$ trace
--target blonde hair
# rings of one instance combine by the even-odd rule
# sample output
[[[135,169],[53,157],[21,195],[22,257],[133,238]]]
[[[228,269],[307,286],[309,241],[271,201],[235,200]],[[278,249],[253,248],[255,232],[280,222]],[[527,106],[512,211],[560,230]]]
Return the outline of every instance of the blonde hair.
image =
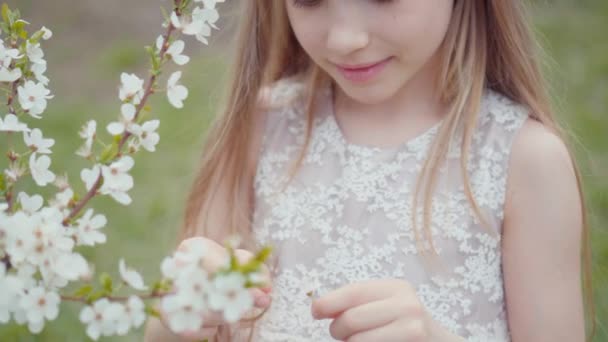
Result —
[[[451,105],[425,163],[415,190],[414,203],[418,203],[419,196],[423,194],[423,226],[421,230],[426,240],[433,246],[430,232],[431,198],[437,182],[439,165],[446,156],[450,143],[459,127],[463,129],[461,167],[464,178],[466,196],[481,221],[485,221],[473,196],[466,167],[473,133],[484,89],[490,88],[527,107],[531,117],[565,140],[566,135],[555,120],[537,56],[540,51],[531,31],[526,11],[521,1],[499,1],[469,0],[454,2],[453,13],[447,34],[439,51],[443,60],[437,84],[442,99]],[[214,189],[213,185],[220,175],[228,184],[232,209],[225,235],[241,234],[243,241],[251,241],[251,193],[243,186],[251,175],[247,173],[248,156],[256,110],[261,110],[257,95],[263,87],[282,78],[298,74],[306,74],[308,82],[307,123],[306,141],[310,139],[314,104],[313,90],[328,78],[308,57],[297,41],[289,24],[284,1],[253,0],[244,2],[234,61],[226,94],[228,101],[209,132],[202,156],[201,165],[187,200],[181,238],[206,233],[204,221]],[[583,207],[582,274],[587,321],[591,323],[590,336],[594,335],[595,327],[591,282],[591,262],[589,230],[579,169],[575,167],[581,202]],[[413,220],[417,241],[421,240],[414,209]],[[300,164],[307,148],[306,143],[295,165]],[[221,339],[231,338],[223,331]]]

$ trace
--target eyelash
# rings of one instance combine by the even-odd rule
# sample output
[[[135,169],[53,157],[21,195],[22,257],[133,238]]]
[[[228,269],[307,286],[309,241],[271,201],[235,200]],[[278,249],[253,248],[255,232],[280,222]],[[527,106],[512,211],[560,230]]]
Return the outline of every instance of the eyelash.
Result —
[[[318,5],[321,1],[322,0],[292,0],[294,8],[295,7],[301,8],[306,7],[314,7]],[[394,0],[375,0],[373,1],[379,4],[384,4],[392,2]]]

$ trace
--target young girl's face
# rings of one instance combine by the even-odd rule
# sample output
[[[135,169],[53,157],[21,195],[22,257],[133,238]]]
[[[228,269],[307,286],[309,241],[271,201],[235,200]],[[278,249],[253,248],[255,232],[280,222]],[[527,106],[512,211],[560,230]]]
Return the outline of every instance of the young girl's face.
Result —
[[[290,23],[299,42],[314,62],[327,72],[348,96],[360,102],[370,104],[380,102],[392,97],[402,89],[416,76],[416,80],[432,78],[439,62],[437,53],[446,33],[452,13],[453,0],[285,0]]]

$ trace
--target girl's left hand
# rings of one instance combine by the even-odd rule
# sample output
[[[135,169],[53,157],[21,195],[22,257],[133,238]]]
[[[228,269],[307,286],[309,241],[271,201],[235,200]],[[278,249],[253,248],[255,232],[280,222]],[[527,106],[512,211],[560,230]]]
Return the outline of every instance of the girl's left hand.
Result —
[[[390,279],[383,279],[350,284],[330,292],[312,302],[312,314],[315,319],[333,319],[330,328],[330,335],[337,340],[350,342],[395,341],[418,341],[422,342],[463,341],[458,337],[450,334],[431,319],[416,294],[413,286],[404,280]]]

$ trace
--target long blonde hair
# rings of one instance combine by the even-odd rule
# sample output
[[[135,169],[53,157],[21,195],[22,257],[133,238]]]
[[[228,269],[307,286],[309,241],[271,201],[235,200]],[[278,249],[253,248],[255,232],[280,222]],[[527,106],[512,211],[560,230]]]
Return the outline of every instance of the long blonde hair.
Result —
[[[443,100],[451,104],[451,109],[444,119],[437,138],[425,163],[415,190],[414,204],[423,193],[423,221],[422,233],[425,239],[432,244],[430,232],[431,198],[437,182],[439,165],[446,156],[451,141],[458,127],[463,129],[461,165],[467,198],[480,220],[485,221],[473,196],[466,167],[472,137],[484,89],[490,88],[527,107],[531,117],[565,140],[566,136],[554,117],[538,57],[540,51],[531,31],[525,7],[521,1],[456,0],[448,31],[440,50],[443,61],[437,86]],[[284,1],[252,0],[242,2],[243,14],[239,16],[240,28],[226,95],[225,107],[217,118],[208,135],[199,169],[187,200],[181,238],[207,232],[204,222],[213,193],[213,185],[220,175],[229,184],[231,211],[225,232],[227,236],[237,234],[243,237],[242,241],[251,241],[251,189],[243,189],[251,176],[247,166],[255,111],[259,109],[258,95],[262,87],[282,78],[301,73],[307,75],[310,91],[306,109],[307,125],[306,141],[310,139],[314,104],[313,92],[324,80],[326,76],[308,57],[297,41],[288,21]],[[579,169],[575,169],[583,209],[582,256],[583,270],[582,274],[587,320],[591,324],[590,335],[594,334],[595,326],[591,284],[591,262],[589,230]],[[418,241],[422,241],[416,221],[414,209],[414,230]],[[296,164],[300,163],[307,148],[306,143]]]

